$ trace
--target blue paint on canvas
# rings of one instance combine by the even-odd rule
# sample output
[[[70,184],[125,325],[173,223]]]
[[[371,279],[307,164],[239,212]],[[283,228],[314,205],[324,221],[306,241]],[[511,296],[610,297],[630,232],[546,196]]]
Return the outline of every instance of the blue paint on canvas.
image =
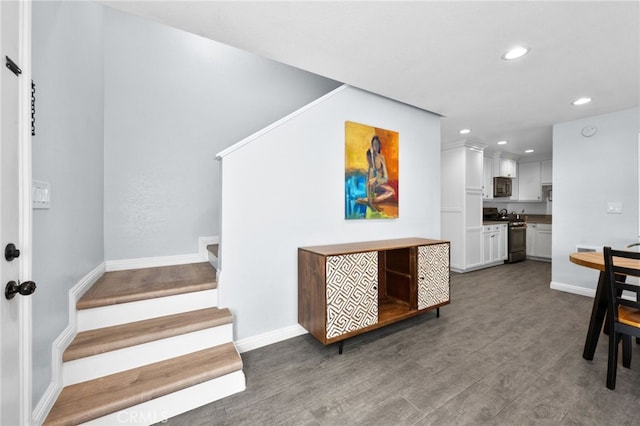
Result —
[[[367,207],[365,204],[356,203],[356,200],[360,198],[366,198],[366,174],[360,171],[348,173],[345,176],[345,218],[350,219],[361,219],[366,217]]]

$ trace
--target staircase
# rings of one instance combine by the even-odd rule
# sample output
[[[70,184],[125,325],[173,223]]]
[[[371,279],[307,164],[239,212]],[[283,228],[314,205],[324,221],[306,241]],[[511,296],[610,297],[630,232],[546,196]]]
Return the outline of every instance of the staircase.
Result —
[[[171,266],[105,273],[77,302],[78,333],[63,355],[63,389],[45,421],[44,425],[101,424],[151,424],[244,390],[245,382],[241,359],[233,343],[233,319],[229,309],[217,309],[216,271],[208,262]],[[210,258],[217,261],[215,252]]]

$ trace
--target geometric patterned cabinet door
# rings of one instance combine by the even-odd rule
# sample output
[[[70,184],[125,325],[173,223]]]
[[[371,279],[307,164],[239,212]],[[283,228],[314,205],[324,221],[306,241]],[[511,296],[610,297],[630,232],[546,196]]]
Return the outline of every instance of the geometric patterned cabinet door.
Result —
[[[326,338],[328,339],[378,323],[378,251],[367,252],[348,254],[327,257],[326,268],[326,291],[327,313]]]
[[[449,244],[433,244],[435,245],[418,246],[418,309],[420,310],[449,301]]]

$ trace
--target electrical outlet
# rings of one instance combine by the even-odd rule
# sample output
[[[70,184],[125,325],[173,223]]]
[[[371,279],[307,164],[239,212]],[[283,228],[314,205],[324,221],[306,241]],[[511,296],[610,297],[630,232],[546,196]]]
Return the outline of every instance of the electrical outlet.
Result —
[[[621,214],[622,212],[622,203],[620,202],[608,202],[607,205],[607,213],[617,214]]]

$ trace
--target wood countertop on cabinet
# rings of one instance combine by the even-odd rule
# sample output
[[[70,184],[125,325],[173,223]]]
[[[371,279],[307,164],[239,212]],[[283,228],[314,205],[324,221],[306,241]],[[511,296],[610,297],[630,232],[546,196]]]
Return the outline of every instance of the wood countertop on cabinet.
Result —
[[[412,246],[420,246],[447,243],[450,241],[421,238],[403,238],[401,239],[396,239],[373,241],[314,246],[300,247],[299,250],[303,250],[327,256],[362,252],[371,251],[380,251],[397,249],[402,248],[406,248]]]

